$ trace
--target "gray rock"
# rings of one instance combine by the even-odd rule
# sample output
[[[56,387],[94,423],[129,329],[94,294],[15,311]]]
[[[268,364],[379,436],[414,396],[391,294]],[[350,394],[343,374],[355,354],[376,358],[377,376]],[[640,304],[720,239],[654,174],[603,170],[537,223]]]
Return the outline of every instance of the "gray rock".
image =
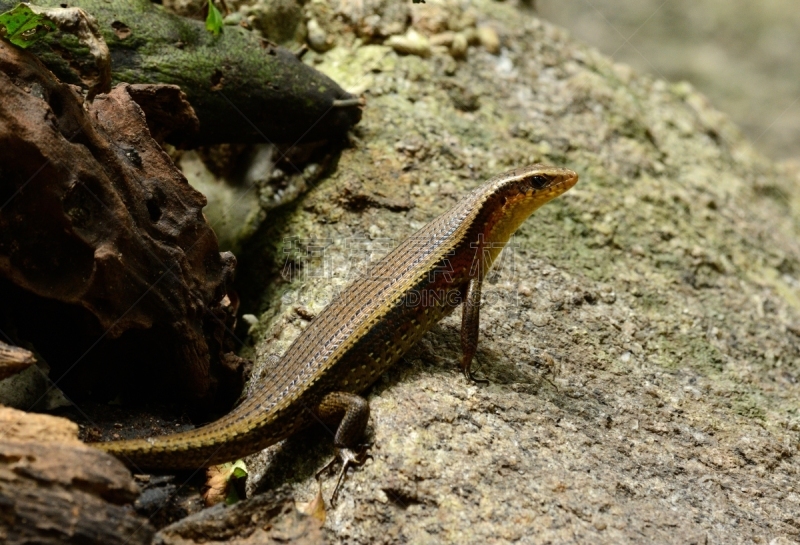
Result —
[[[367,101],[356,145],[344,151],[334,172],[289,209],[282,210],[258,236],[274,251],[244,274],[265,281],[285,271],[284,238],[324,243],[324,257],[297,257],[306,275],[268,284],[262,298],[270,310],[253,329],[261,334],[255,353],[262,364],[281,351],[368,259],[378,257],[490,176],[515,166],[543,162],[569,166],[582,175],[578,186],[528,219],[485,292],[476,369],[490,380],[489,386],[467,384],[457,371],[459,314],[438,325],[370,392],[372,461],[350,473],[326,526],[330,542],[362,543],[733,542],[798,539],[798,420],[800,328],[800,272],[798,174],[772,164],[752,149],[735,126],[687,84],[674,84],[633,73],[510,3],[473,1],[479,24],[490,23],[504,43],[499,57],[478,47],[454,67],[446,50],[425,58],[398,55],[384,46],[338,47],[315,59],[319,68],[350,89],[364,88]],[[290,480],[299,499],[310,499],[316,491],[312,473],[331,455],[328,433],[312,430],[249,460],[256,491]],[[481,97],[474,111],[457,110],[446,89],[455,85]],[[364,208],[348,208],[348,187],[378,196]],[[409,198],[414,206],[393,210],[380,203]],[[324,482],[329,495],[334,478]]]

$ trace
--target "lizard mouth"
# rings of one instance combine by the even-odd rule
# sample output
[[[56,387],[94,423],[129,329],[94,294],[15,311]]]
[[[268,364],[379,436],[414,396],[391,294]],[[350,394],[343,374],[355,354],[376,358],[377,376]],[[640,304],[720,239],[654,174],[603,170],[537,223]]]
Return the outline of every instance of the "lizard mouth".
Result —
[[[558,194],[560,194],[572,188],[578,181],[579,177],[577,173],[568,169],[559,169],[559,174],[557,180],[552,187],[560,190]]]
[[[577,173],[571,170],[564,168],[560,168],[551,170],[549,184],[545,187],[539,190],[533,190],[529,195],[536,203],[536,208],[557,197],[564,193],[574,186],[578,181],[579,177]]]

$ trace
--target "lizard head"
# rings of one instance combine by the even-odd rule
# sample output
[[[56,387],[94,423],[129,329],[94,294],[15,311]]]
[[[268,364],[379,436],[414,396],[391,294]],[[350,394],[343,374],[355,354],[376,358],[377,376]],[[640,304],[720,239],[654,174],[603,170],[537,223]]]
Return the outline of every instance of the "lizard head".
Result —
[[[486,203],[493,203],[485,209],[490,212],[486,225],[493,234],[490,239],[505,242],[533,212],[544,204],[564,193],[577,183],[578,175],[573,171],[565,168],[538,164],[512,170],[495,178],[494,183],[486,184],[487,196]]]
[[[538,202],[538,207],[563,193],[575,185],[578,180],[578,176],[574,171],[564,168],[539,164],[510,171],[505,174],[508,178],[507,185],[514,187],[520,193]]]

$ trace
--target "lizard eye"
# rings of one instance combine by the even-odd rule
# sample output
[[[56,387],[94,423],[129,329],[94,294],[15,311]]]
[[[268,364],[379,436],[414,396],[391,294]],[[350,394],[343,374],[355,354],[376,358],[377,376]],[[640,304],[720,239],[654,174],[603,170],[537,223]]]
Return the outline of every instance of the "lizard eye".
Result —
[[[540,175],[536,175],[531,178],[531,183],[535,189],[543,189],[547,184],[549,180],[545,177]]]

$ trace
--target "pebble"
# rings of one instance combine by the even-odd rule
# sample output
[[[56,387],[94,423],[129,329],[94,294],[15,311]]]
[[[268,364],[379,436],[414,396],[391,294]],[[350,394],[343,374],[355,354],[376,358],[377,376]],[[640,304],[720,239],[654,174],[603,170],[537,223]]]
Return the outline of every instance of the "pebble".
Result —
[[[463,59],[467,57],[468,41],[466,35],[462,33],[456,33],[450,46],[450,53],[454,58],[459,59]]]
[[[487,26],[480,26],[477,30],[478,39],[484,48],[490,53],[496,55],[500,53],[500,40],[498,35],[494,28]]]
[[[437,34],[433,35],[430,39],[431,46],[443,46],[450,47],[453,42],[455,36],[455,32],[447,31]]]
[[[404,36],[391,36],[384,44],[391,47],[397,52],[402,54],[415,55],[421,57],[428,57],[431,53],[431,45],[429,40],[424,36],[411,28]]]
[[[335,40],[323,30],[315,19],[310,19],[307,24],[307,40],[311,48],[318,52],[324,52],[330,50],[335,44]]]

